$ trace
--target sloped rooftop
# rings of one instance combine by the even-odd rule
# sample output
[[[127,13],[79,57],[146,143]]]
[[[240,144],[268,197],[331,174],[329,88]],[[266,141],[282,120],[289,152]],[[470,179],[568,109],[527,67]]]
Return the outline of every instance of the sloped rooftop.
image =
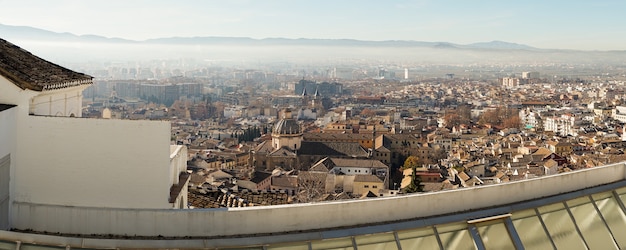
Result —
[[[15,107],[15,105],[1,104],[0,105],[0,112],[11,108],[14,107]]]
[[[28,89],[37,91],[41,91],[45,89],[53,89],[66,87],[70,85],[75,85],[90,84],[93,77],[85,74],[76,72],[45,60],[32,54],[25,50],[5,40],[0,38],[0,74],[22,89]]]
[[[344,156],[363,157],[367,157],[368,155],[367,151],[364,150],[359,143],[355,142],[323,142],[307,141],[303,141],[300,149],[299,154],[304,155],[313,155],[336,156]]]

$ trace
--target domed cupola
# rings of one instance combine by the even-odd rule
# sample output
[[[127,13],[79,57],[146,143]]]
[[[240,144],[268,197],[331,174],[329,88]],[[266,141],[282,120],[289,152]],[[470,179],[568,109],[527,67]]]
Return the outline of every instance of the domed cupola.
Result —
[[[295,119],[292,118],[291,110],[286,108],[283,112],[283,118],[276,123],[272,130],[272,137],[273,147],[277,149],[283,147],[287,147],[293,150],[298,150],[300,147],[302,139],[302,130],[300,126]]]
[[[274,134],[289,135],[301,134],[301,129],[299,125],[296,120],[291,117],[291,110],[287,109],[284,112],[283,118],[277,122],[272,131]]]

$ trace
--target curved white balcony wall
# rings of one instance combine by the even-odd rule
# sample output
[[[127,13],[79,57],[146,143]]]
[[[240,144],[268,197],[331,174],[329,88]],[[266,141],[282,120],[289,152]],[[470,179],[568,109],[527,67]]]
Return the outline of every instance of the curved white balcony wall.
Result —
[[[624,180],[626,175],[624,162],[612,165],[523,181],[472,188],[405,196],[352,201],[240,208],[183,210],[143,209],[119,209],[92,207],[77,207],[59,206],[26,202],[16,202],[13,206],[13,228],[76,234],[105,234],[151,236],[159,235],[177,237],[195,236],[209,237],[279,233],[360,226],[455,213],[531,200]]]

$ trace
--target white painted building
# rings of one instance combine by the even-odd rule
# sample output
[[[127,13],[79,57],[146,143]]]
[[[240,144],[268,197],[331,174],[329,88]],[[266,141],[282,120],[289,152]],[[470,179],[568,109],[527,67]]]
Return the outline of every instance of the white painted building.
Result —
[[[616,106],[612,111],[612,118],[613,118],[620,121],[621,122],[626,122],[626,106]]]
[[[0,229],[12,228],[32,219],[48,216],[43,212],[25,208],[40,206],[58,206],[127,209],[185,208],[187,201],[186,147],[170,146],[170,123],[166,121],[153,121],[82,118],[82,91],[92,84],[92,77],[66,69],[37,57],[0,38],[0,176]]]
[[[576,116],[569,114],[563,114],[565,115],[550,117],[546,117],[544,123],[544,131],[552,131],[558,134],[563,135],[568,135],[577,136],[577,121]]]
[[[538,72],[522,72],[522,79],[538,79],[540,77],[540,73]]]
[[[540,112],[535,111],[529,108],[525,109],[523,109],[519,111],[519,115],[521,122],[525,127],[525,128],[530,129],[541,130],[543,127],[543,121],[541,117]]]
[[[519,79],[517,78],[509,77],[505,77],[503,78],[502,78],[501,82],[504,87],[515,87],[519,85]]]

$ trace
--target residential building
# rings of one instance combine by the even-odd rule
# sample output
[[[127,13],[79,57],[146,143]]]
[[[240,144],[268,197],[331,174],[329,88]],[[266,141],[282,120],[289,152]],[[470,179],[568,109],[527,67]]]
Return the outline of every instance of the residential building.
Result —
[[[82,208],[97,208],[106,213],[118,209],[160,209],[187,208],[187,184],[190,176],[186,173],[187,150],[184,146],[170,145],[170,123],[165,121],[153,121],[82,118],[82,91],[92,84],[92,77],[62,67],[42,59],[0,38],[0,101],[3,105],[0,127],[3,134],[0,152],[2,175],[0,186],[0,229],[19,228],[44,228],[26,226],[30,223],[40,223],[32,219],[50,216],[61,221],[70,221],[71,213],[50,215],[61,207]]]

